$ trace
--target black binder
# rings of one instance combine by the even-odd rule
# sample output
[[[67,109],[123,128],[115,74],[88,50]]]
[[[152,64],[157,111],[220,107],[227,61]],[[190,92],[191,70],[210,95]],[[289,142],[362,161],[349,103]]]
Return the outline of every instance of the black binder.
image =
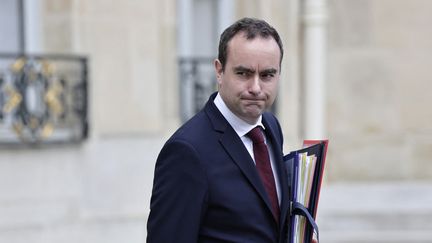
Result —
[[[290,192],[290,208],[288,230],[288,243],[294,243],[298,242],[305,243],[310,243],[315,231],[319,243],[319,232],[318,227],[315,221],[320,192],[324,169],[328,140],[304,140],[304,148],[291,152],[283,157],[288,177]],[[309,183],[302,183],[305,175],[310,178]],[[307,196],[309,194],[309,200],[301,200]],[[306,164],[311,166],[308,171],[303,169],[308,168]],[[307,163],[304,156],[309,156]],[[309,187],[309,190],[303,190]]]

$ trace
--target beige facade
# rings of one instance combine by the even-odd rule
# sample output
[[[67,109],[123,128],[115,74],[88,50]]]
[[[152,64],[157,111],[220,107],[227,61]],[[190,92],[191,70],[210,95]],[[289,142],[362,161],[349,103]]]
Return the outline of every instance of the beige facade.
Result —
[[[90,118],[90,138],[80,146],[66,146],[43,149],[0,150],[0,242],[145,242],[145,222],[148,214],[155,159],[165,139],[181,124],[178,61],[178,1],[172,0],[119,1],[53,0],[39,0],[42,52],[84,55],[89,58]],[[431,76],[428,72],[432,62],[432,34],[430,30],[432,2],[427,0],[326,0],[328,47],[326,60],[327,74],[325,86],[325,135],[331,140],[325,176],[328,186],[343,182],[415,181],[422,180],[430,183],[432,179],[432,115]],[[250,16],[264,18],[278,29],[284,41],[285,53],[277,112],[284,131],[287,150],[299,147],[304,136],[304,111],[302,82],[304,29],[303,14],[305,1],[297,0],[238,0],[232,2],[235,18]],[[330,242],[346,242],[347,237],[339,241],[328,238]],[[329,225],[321,234],[335,229]]]
[[[432,59],[429,54],[432,49],[432,32],[424,28],[432,19],[426,12],[432,5],[431,1],[338,1],[334,0],[329,2],[331,8],[330,29],[328,95],[328,133],[332,143],[329,170],[331,180],[410,180],[432,179],[432,169],[430,161],[432,154],[432,111],[429,107],[432,102],[432,96],[428,94],[431,83],[429,69]]]

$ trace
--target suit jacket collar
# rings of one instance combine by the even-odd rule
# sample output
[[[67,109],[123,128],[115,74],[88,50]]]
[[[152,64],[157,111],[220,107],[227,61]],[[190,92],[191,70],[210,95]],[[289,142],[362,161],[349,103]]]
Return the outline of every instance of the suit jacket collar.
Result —
[[[245,176],[255,189],[267,206],[270,214],[271,214],[271,206],[270,202],[251,157],[244,146],[240,138],[222,115],[215,105],[213,101],[217,94],[218,93],[214,93],[210,97],[204,109],[212,125],[214,130],[220,134],[219,141],[223,147]],[[286,175],[283,166],[282,142],[280,136],[276,135],[281,133],[272,122],[267,115],[263,115],[263,123],[266,128],[267,134],[271,140],[275,151],[275,156],[281,188],[281,217],[279,221],[282,228],[285,223],[288,206],[289,205],[287,196],[288,186]]]

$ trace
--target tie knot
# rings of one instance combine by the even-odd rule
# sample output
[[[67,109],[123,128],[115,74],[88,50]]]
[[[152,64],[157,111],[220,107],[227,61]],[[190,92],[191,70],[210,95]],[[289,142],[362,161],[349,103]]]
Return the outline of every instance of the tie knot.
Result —
[[[264,141],[263,133],[262,132],[260,127],[258,126],[254,128],[246,134],[253,142],[254,143],[263,143]]]

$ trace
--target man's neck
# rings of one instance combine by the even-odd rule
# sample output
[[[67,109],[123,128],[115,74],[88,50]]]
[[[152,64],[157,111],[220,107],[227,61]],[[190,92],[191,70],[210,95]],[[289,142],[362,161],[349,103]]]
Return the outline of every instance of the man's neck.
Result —
[[[236,115],[230,110],[224,101],[221,95],[220,96],[219,92],[214,100],[214,102],[219,111],[221,112],[224,117],[233,128],[240,137],[247,133],[248,132],[253,128],[257,126],[261,126],[264,128],[263,124],[262,123],[262,116],[259,117],[256,122],[251,124],[252,123],[247,122]]]

